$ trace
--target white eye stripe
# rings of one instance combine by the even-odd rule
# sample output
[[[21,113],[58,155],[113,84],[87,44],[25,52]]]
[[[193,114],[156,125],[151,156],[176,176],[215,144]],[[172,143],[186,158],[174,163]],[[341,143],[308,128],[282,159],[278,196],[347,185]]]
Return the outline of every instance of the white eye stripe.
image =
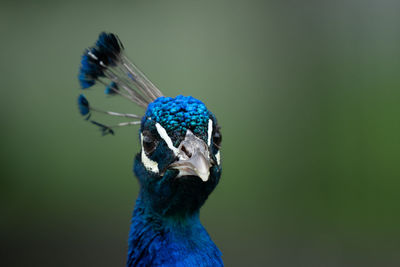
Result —
[[[208,126],[208,141],[207,143],[209,147],[211,144],[212,133],[213,127],[213,123],[211,119],[209,119]]]
[[[213,122],[210,118],[209,120],[208,127],[208,146],[212,145],[211,144],[212,135],[213,127]],[[220,165],[220,152],[218,149],[218,151],[215,155],[216,161],[217,159],[217,164]]]
[[[221,162],[220,155],[220,151],[218,151],[215,155],[217,162],[218,165],[220,165],[220,160]]]
[[[143,148],[143,135],[141,132],[141,147],[142,145],[141,158],[142,162],[146,169],[147,169],[155,173],[159,173],[158,164],[158,163],[150,159],[146,154]]]
[[[179,151],[178,148],[174,147],[171,139],[168,135],[165,129],[158,123],[155,124],[158,133],[162,139],[166,142],[167,146],[172,150],[175,155],[176,156],[177,156]]]

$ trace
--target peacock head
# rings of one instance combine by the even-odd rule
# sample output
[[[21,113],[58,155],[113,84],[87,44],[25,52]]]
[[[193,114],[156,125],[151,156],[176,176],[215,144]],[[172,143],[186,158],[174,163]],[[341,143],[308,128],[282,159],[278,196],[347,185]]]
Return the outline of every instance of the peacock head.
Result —
[[[141,150],[135,158],[134,170],[141,186],[140,197],[153,211],[166,215],[192,214],[198,210],[218,183],[221,173],[220,150],[222,139],[219,126],[216,118],[201,101],[189,96],[165,97],[135,65],[125,56],[123,46],[116,35],[109,33],[101,33],[95,46],[86,50],[82,58],[79,79],[83,90],[93,86],[98,81],[106,86],[106,94],[124,96],[140,106],[146,108],[144,116],[107,111],[92,107],[82,93],[79,97],[78,103],[81,114],[92,123],[100,128],[103,134],[114,134],[114,129],[123,126],[140,124],[139,135]],[[92,112],[130,118],[130,122],[122,122],[111,126],[92,120]]]
[[[176,98],[160,97],[150,104],[142,120],[140,132],[141,151],[136,158],[135,167],[135,172],[142,186],[142,191],[144,198],[151,199],[154,209],[169,214],[192,212],[198,210],[218,183],[221,173],[220,156],[221,134],[216,118],[206,107],[202,102],[192,97],[177,96]]]

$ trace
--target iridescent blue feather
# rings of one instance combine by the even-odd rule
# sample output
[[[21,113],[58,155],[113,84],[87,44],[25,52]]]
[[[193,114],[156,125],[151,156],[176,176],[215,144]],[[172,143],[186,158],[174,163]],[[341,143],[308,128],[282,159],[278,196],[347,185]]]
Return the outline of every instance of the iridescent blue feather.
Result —
[[[85,96],[82,94],[80,94],[78,98],[78,107],[81,115],[84,116],[90,115],[90,110],[89,103]]]
[[[110,95],[114,95],[118,94],[119,88],[117,84],[118,83],[112,82],[106,87],[105,92],[105,94]]]

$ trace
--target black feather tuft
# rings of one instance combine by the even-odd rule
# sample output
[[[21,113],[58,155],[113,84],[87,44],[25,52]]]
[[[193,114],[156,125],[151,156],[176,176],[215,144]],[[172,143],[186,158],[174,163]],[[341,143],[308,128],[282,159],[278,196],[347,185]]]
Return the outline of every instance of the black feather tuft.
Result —
[[[101,131],[103,136],[109,134],[114,135],[114,131],[108,126],[95,121],[91,120],[91,124],[92,123],[100,128]]]
[[[115,66],[117,61],[120,54],[123,49],[123,46],[118,37],[115,34],[103,32],[100,34],[96,44],[101,54],[101,59],[104,63],[104,64],[108,66],[108,65]]]

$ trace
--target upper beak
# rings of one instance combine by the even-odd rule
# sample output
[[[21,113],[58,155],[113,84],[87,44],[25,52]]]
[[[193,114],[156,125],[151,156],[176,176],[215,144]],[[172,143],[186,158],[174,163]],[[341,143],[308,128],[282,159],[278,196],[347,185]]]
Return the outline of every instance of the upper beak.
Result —
[[[179,160],[168,166],[171,168],[179,170],[178,178],[179,177],[187,175],[191,175],[198,176],[202,181],[206,182],[209,177],[211,164],[211,160],[209,154],[209,150],[207,144],[201,139],[196,136],[189,130],[187,130],[185,138],[181,143],[178,149],[178,156]]]

